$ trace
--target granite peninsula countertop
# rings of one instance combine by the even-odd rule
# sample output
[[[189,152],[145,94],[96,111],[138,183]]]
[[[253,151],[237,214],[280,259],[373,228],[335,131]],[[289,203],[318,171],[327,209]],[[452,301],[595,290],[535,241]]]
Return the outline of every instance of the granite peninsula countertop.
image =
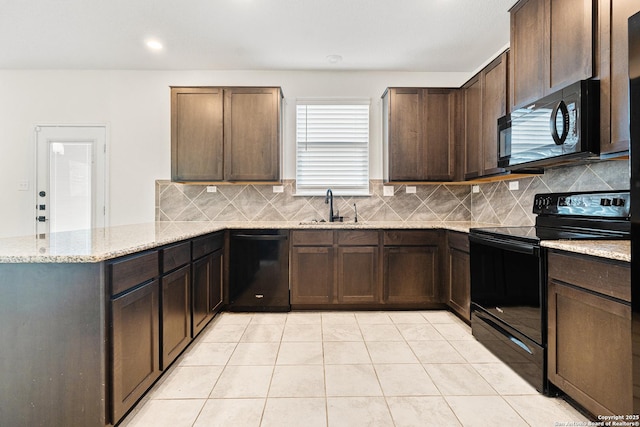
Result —
[[[542,241],[540,246],[544,247],[582,254],[629,262],[631,261],[631,256],[630,241],[618,240],[559,240],[555,241]]]
[[[228,229],[260,229],[277,228],[318,230],[323,229],[443,229],[467,233],[470,228],[496,226],[492,224],[470,222],[413,221],[407,222],[391,221],[328,223],[289,221],[281,222],[267,221],[255,222],[240,221],[236,222],[157,222],[109,227],[47,234],[43,236],[33,235],[0,239],[0,263],[94,263],[188,239],[212,232]],[[618,241],[544,241],[543,246],[596,256],[626,261],[630,261],[630,243]]]

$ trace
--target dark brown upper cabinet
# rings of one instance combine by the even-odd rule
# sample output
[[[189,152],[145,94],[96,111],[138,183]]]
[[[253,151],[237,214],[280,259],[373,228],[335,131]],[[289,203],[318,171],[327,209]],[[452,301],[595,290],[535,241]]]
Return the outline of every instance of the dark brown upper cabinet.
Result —
[[[171,110],[172,114],[171,139],[172,181],[219,181],[224,179],[223,158],[223,90],[219,88],[171,88]]]
[[[599,45],[600,67],[599,74],[601,91],[600,126],[601,146],[601,153],[605,155],[622,152],[626,152],[629,148],[630,137],[629,130],[629,115],[628,106],[629,98],[627,21],[630,16],[640,11],[640,3],[636,0],[599,0],[598,5],[600,41]]]
[[[505,170],[497,167],[498,162],[497,135],[497,120],[508,112],[507,108],[508,70],[508,52],[504,52],[464,85],[462,89],[462,94],[464,114],[464,130],[463,134],[464,148],[459,153],[464,156],[464,179],[471,179],[500,173]]]
[[[280,88],[245,87],[241,88],[201,87],[171,87],[172,128],[171,132],[172,148],[172,181],[278,181],[280,177],[281,161],[281,107],[282,93]]]
[[[580,80],[591,78],[595,75],[594,59],[595,21],[596,14],[594,0],[521,0],[510,10],[511,16],[511,106],[520,107]]]
[[[458,109],[458,89],[440,88],[388,88],[383,95],[383,123],[384,167],[384,178],[389,181],[450,181],[454,179],[454,162]]]

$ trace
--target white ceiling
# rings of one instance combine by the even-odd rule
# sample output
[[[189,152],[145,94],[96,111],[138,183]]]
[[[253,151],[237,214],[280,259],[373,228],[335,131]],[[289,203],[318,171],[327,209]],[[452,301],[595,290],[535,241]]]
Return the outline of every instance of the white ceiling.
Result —
[[[0,69],[121,69],[162,70],[370,70],[439,72],[471,72],[509,43],[509,9],[516,0],[0,0]],[[153,52],[146,48],[145,41],[151,37],[164,43],[163,51]],[[341,55],[343,60],[336,64],[329,63],[327,55]]]

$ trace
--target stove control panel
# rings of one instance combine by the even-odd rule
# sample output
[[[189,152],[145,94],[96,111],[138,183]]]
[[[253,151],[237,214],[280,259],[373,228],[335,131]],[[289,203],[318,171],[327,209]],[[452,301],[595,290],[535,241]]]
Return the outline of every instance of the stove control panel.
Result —
[[[574,216],[591,217],[602,217],[624,219],[628,219],[630,210],[630,196],[629,191],[599,191],[595,192],[556,193],[536,194],[534,198],[533,209],[533,213],[540,215]]]

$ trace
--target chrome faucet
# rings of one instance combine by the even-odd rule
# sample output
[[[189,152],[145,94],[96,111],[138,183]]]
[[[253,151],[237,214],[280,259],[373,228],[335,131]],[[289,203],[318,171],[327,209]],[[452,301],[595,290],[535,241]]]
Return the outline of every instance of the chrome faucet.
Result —
[[[329,204],[329,222],[334,222],[334,220],[338,217],[334,216],[333,205],[333,194],[331,189],[328,189],[326,193],[325,204]]]

